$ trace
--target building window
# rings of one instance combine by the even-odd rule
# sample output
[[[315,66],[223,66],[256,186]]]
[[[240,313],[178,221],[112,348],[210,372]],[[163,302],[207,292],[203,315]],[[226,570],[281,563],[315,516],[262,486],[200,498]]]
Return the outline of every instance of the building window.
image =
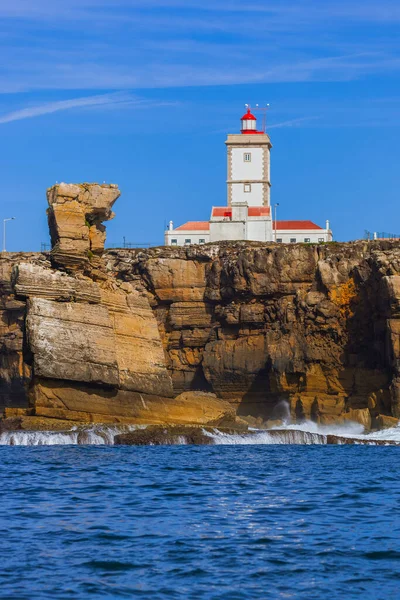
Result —
[[[177,239],[171,239],[171,245],[177,245]]]
[[[318,238],[318,242],[320,243],[325,241],[324,238]]]
[[[244,192],[246,193],[251,192],[251,184],[246,184],[248,183],[244,184]]]
[[[296,238],[290,238],[290,243],[296,243]]]
[[[191,239],[185,239],[185,245],[190,245],[191,243]]]
[[[310,243],[310,238],[304,238],[304,242],[306,243]]]
[[[276,241],[278,243],[282,243],[283,239],[282,241],[282,238],[277,238]]]
[[[199,244],[205,244],[205,239],[201,239],[200,237],[199,242]]]
[[[251,162],[251,153],[244,153],[244,162]]]

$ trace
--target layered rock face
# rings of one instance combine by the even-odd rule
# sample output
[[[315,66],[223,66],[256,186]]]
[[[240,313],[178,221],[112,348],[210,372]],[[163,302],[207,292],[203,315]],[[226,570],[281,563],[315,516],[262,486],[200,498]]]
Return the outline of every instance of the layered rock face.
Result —
[[[231,406],[212,395],[203,393],[175,396],[156,319],[149,302],[148,294],[139,281],[134,284],[117,279],[113,273],[107,271],[102,257],[105,237],[102,221],[112,217],[111,208],[119,194],[117,187],[93,184],[73,185],[61,184],[48,190],[49,224],[53,248],[50,255],[4,255],[1,260],[2,348],[0,371],[3,406],[22,407],[29,406],[29,416],[81,422],[160,423],[207,423],[235,417]],[[10,416],[20,416],[19,411],[5,411]]]
[[[157,317],[175,393],[190,389],[210,390],[234,405],[239,415],[253,417],[255,421],[278,420],[286,416],[288,407],[293,420],[310,419],[321,423],[340,422],[344,420],[358,421],[366,427],[395,424],[399,415],[399,382],[400,248],[397,242],[358,243],[315,245],[270,245],[255,243],[228,243],[186,248],[162,248],[145,251],[110,251],[108,267],[120,280],[144,283],[153,310]]]
[[[25,346],[24,342],[26,305],[25,301],[16,297],[13,285],[13,270],[21,261],[39,265],[46,264],[49,269],[51,265],[44,255],[17,253],[19,254],[0,254],[0,408],[6,406],[28,406],[27,390],[32,376],[32,370],[26,359],[24,350]]]
[[[116,186],[62,184],[48,190],[49,222],[53,246],[51,254],[6,254],[0,257],[0,405],[26,408],[37,418],[92,422],[177,423],[219,423],[233,420],[235,413],[253,423],[276,422],[290,414],[293,420],[310,419],[320,423],[358,421],[368,428],[395,424],[400,417],[400,245],[395,242],[382,242],[317,245],[281,245],[237,242],[193,247],[103,251],[105,236],[103,222],[112,217],[111,209],[120,192]]]

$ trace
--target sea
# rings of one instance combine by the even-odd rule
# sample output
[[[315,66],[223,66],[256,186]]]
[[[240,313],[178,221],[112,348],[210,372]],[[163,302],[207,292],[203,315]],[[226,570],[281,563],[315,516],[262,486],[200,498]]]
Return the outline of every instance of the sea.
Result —
[[[400,598],[400,447],[373,445],[332,446],[316,443],[295,444],[272,443],[265,431],[253,438],[215,433],[215,446],[113,446],[111,432],[94,431],[78,441],[76,431],[68,435],[39,433],[0,440],[0,598],[24,600],[73,600],[126,598],[159,600],[251,600],[255,599],[348,600],[384,600]],[[400,428],[395,428],[385,435],[400,439]]]

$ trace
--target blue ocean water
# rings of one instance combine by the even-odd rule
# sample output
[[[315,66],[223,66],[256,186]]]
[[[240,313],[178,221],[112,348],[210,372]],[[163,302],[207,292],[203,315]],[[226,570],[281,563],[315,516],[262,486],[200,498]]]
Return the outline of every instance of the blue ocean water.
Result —
[[[0,499],[0,598],[21,600],[114,598],[216,600],[273,599],[387,600],[400,598],[400,517],[399,448],[392,447],[345,446],[230,446],[120,447],[78,446],[0,447],[1,494]]]

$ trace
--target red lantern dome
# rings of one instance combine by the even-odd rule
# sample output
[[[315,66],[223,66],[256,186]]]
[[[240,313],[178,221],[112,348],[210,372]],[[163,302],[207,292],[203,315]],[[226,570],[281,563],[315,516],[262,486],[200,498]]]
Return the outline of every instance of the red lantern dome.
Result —
[[[251,112],[249,107],[246,114],[241,118],[242,125],[241,132],[244,133],[258,133],[257,130],[257,119]]]

